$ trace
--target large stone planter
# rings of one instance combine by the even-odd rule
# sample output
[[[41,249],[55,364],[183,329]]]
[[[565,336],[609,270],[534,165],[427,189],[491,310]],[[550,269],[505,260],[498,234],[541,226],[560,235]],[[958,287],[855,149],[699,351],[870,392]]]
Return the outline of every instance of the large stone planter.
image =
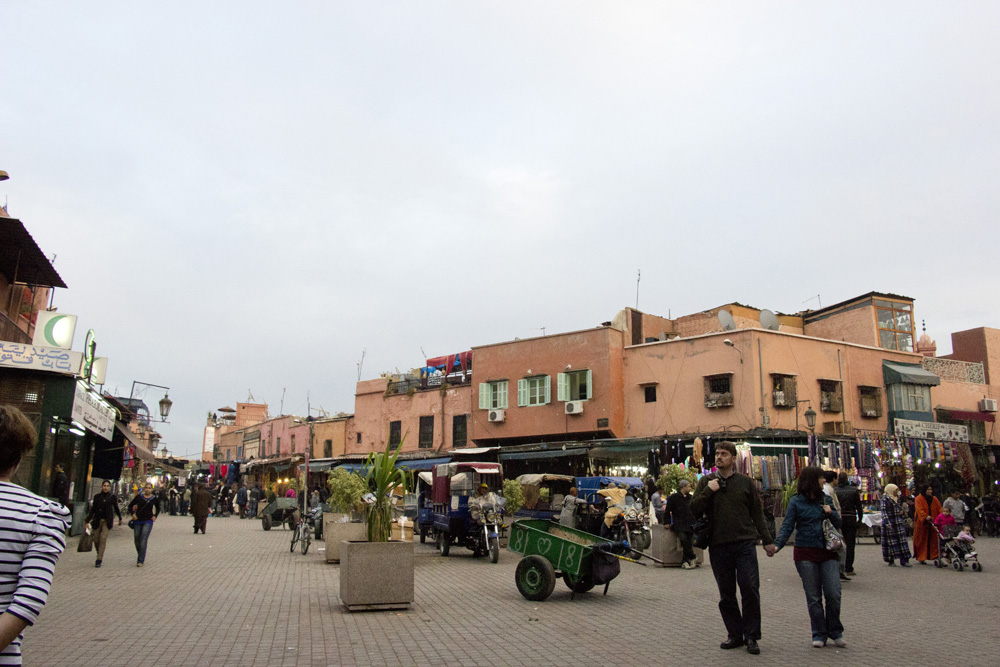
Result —
[[[391,541],[384,542],[344,541],[340,547],[340,586],[339,595],[342,603],[350,611],[402,609],[408,608],[414,599],[414,542]]]
[[[324,517],[323,533],[325,545],[325,554],[327,563],[337,563],[341,561],[340,549],[342,541],[362,541],[366,539],[365,526],[364,522],[343,522],[339,521],[345,514],[326,513]]]
[[[653,557],[663,561],[662,567],[680,567],[683,559],[683,550],[679,540],[674,532],[664,525],[655,524],[651,526],[651,548]],[[704,550],[695,547],[696,561],[700,566],[704,561]]]

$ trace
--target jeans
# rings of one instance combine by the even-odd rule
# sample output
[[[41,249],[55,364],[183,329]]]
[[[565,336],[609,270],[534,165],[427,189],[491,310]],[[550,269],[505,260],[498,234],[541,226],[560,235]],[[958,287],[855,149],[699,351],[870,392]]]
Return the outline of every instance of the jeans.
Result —
[[[720,595],[719,607],[729,638],[746,640],[753,639],[758,641],[761,637],[761,619],[759,585],[759,573],[755,541],[750,541],[709,546],[710,560]],[[742,612],[736,597],[737,584],[740,590],[742,601]]]
[[[677,531],[676,535],[681,546],[683,554],[681,559],[685,562],[692,562],[696,561],[696,556],[693,550],[693,533],[688,531]]]
[[[839,574],[839,560],[830,560],[820,563],[805,561],[795,561],[795,566],[803,583],[810,620],[813,641],[820,641],[824,642],[828,639],[837,639],[842,637],[844,628],[840,620],[841,596],[841,586]],[[823,602],[825,597],[825,614]]]
[[[153,522],[136,522],[134,525],[134,541],[137,554],[137,563],[144,563],[149,535],[153,527]]]

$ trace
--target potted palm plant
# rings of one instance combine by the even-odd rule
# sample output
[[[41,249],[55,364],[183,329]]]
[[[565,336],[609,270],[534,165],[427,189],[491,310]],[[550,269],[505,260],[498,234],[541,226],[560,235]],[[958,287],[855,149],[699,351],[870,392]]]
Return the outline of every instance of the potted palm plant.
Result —
[[[327,501],[332,511],[324,514],[323,536],[326,548],[326,562],[340,562],[340,543],[345,540],[364,540],[366,536],[363,520],[362,499],[367,490],[365,479],[342,468],[336,468],[328,475],[327,484],[331,494]]]
[[[347,540],[340,543],[340,599],[349,611],[399,609],[408,607],[414,600],[414,576],[413,543],[390,539],[392,512],[392,493],[401,486],[404,493],[408,486],[408,476],[405,470],[396,468],[396,463],[403,441],[394,452],[388,444],[384,452],[373,453],[367,458],[364,480],[367,492],[363,499],[367,541]]]

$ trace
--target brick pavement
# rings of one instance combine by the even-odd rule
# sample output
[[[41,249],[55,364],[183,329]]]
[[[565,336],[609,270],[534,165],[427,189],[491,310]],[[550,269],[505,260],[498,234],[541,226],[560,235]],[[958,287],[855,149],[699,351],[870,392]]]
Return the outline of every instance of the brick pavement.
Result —
[[[339,566],[327,564],[316,542],[307,556],[289,552],[287,530],[262,531],[259,521],[210,518],[207,535],[191,535],[191,518],[163,516],[153,528],[145,568],[136,569],[130,530],[115,528],[110,537],[103,568],[93,568],[93,554],[78,554],[75,538],[59,562],[54,590],[37,626],[26,631],[25,665],[63,666],[187,665],[306,666],[345,665],[592,665],[597,663],[731,665],[874,664],[881,663],[999,665],[1000,636],[1000,540],[978,540],[985,573],[958,572],[930,567],[888,568],[881,561],[880,550],[869,538],[858,548],[856,580],[844,585],[843,616],[849,648],[812,649],[804,598],[788,548],[771,560],[760,551],[764,626],[761,657],[717,648],[725,633],[717,611],[717,594],[709,565],[690,572],[625,564],[604,598],[598,589],[573,601],[562,583],[545,603],[524,601],[513,584],[517,556],[504,550],[499,565],[473,558],[462,548],[444,560],[429,546],[416,545],[416,604],[407,612],[346,613],[337,600]]]

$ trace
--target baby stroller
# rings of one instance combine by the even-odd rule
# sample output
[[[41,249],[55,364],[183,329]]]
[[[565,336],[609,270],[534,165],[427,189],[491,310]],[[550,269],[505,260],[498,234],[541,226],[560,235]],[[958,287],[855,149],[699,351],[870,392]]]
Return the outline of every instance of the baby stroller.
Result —
[[[972,544],[954,539],[960,530],[959,525],[946,525],[940,529],[931,524],[938,537],[939,551],[939,556],[934,562],[935,566],[939,568],[946,567],[950,564],[956,571],[962,571],[966,566],[970,566],[973,571],[982,572],[982,566],[979,562],[977,553]]]

